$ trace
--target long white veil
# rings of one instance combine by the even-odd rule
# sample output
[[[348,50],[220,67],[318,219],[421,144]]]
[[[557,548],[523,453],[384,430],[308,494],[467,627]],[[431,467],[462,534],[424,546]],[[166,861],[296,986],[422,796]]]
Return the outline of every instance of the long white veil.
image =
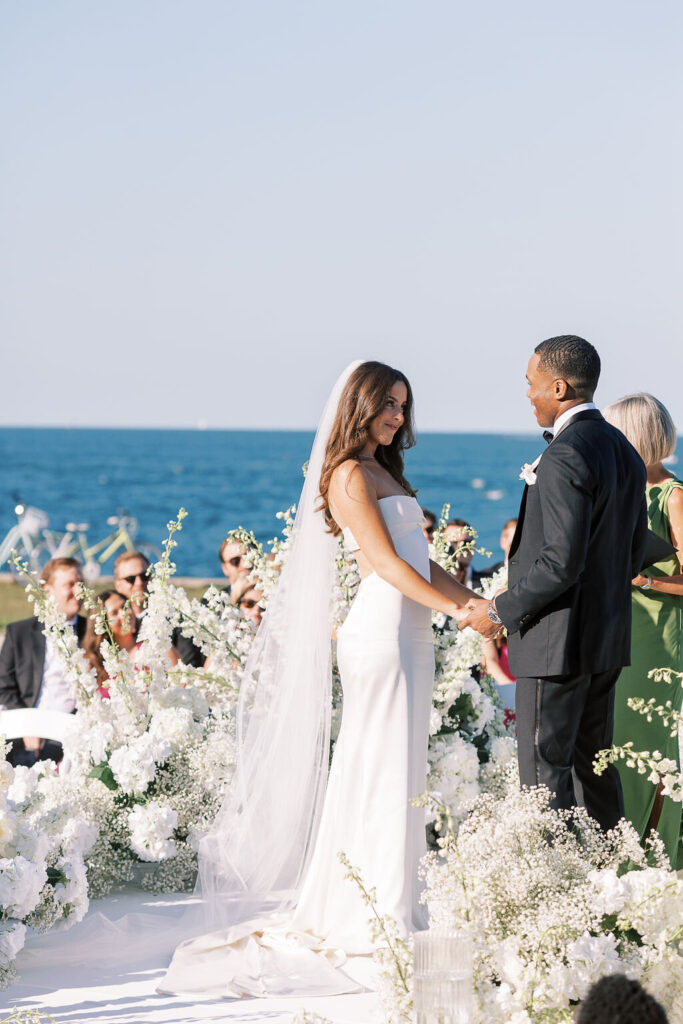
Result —
[[[198,883],[210,927],[231,924],[294,904],[316,838],[328,774],[331,701],[331,603],[337,540],[327,531],[319,503],[319,483],[327,444],[344,385],[361,360],[348,365],[333,387],[319,423],[283,569],[245,666],[237,714],[238,762],[236,773],[210,832],[200,843]]]

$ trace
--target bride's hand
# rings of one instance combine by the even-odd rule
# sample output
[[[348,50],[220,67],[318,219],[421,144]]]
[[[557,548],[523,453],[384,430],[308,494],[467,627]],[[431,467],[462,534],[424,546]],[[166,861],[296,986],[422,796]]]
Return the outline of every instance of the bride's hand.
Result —
[[[463,621],[468,618],[469,614],[468,608],[464,606],[455,605],[451,617],[458,625],[459,629]]]

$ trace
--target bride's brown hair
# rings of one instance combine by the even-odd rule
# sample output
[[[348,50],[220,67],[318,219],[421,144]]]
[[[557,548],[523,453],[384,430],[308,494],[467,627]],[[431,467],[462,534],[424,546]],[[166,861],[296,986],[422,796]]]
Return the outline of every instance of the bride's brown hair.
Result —
[[[403,423],[395,433],[390,445],[378,445],[375,455],[377,462],[385,468],[402,488],[414,496],[414,491],[404,476],[403,451],[415,445],[413,418],[413,396],[409,382],[403,373],[385,364],[375,361],[366,361],[359,365],[349,376],[341,396],[327,445],[320,480],[321,510],[331,533],[336,537],[341,531],[330,511],[328,497],[331,477],[335,469],[347,460],[357,458],[367,442],[370,422],[384,410],[392,386],[399,381],[405,385],[407,392]]]

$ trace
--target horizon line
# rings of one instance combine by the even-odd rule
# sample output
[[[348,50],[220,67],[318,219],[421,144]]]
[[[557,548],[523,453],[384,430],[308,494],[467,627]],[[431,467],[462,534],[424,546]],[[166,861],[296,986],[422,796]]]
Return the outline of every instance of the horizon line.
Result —
[[[177,431],[199,433],[260,433],[273,432],[314,434],[317,427],[262,426],[244,427],[183,425],[185,426],[165,425],[129,425],[61,424],[14,424],[0,423],[0,430],[59,430],[76,431],[80,430],[125,431]],[[531,436],[540,432],[542,428],[536,428],[504,430],[500,429],[478,430],[460,429],[448,430],[436,428],[417,429],[415,434],[444,434],[497,435],[506,436],[523,434]]]

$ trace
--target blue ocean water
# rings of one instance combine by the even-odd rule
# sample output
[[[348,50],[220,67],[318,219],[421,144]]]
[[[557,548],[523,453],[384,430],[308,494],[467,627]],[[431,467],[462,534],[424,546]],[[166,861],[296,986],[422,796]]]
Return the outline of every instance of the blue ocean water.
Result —
[[[278,534],[282,525],[274,514],[297,501],[302,481],[302,466],[310,454],[312,432],[0,428],[0,540],[17,520],[13,511],[17,501],[43,509],[50,515],[50,527],[61,531],[69,521],[90,523],[90,542],[108,534],[107,517],[124,508],[139,520],[138,538],[160,546],[167,522],[182,505],[189,511],[175,556],[180,576],[220,576],[217,550],[226,531],[239,525],[252,529],[262,542]],[[406,458],[407,477],[419,491],[419,502],[439,514],[443,503],[450,502],[451,514],[467,520],[478,530],[480,543],[492,552],[492,562],[500,559],[498,539],[502,523],[517,513],[523,484],[518,479],[521,465],[534,459],[545,445],[539,434],[522,435],[470,434],[422,434]],[[489,560],[476,554],[473,565],[481,567]]]

